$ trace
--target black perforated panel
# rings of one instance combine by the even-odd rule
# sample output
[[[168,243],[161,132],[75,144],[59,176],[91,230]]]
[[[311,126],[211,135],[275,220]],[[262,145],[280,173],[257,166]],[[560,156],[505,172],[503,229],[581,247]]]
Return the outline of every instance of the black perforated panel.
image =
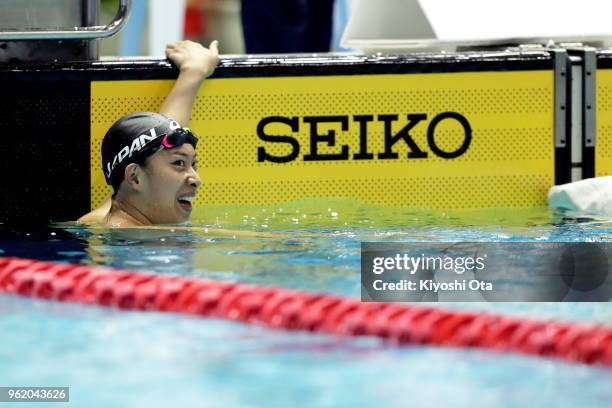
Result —
[[[3,83],[3,90],[0,94],[0,127],[1,131],[0,166],[0,196],[4,202],[0,206],[0,222],[7,224],[17,223],[21,225],[26,224],[75,219],[89,209],[89,82],[78,82],[13,81]]]

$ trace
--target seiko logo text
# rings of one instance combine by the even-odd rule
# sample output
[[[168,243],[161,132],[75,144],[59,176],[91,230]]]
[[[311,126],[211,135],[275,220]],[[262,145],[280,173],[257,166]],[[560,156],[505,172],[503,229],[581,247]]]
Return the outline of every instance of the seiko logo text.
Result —
[[[319,153],[319,146],[335,147],[337,142],[336,137],[337,130],[319,131],[319,124],[337,124],[341,131],[346,132],[349,128],[349,116],[304,116],[301,121],[309,126],[310,144],[308,152],[303,155],[303,161],[354,160],[393,159],[399,159],[399,154],[393,149],[400,140],[408,147],[407,159],[420,159],[428,157],[429,152],[417,144],[410,133],[419,123],[427,121],[427,113],[407,114],[407,122],[398,126],[403,126],[399,131],[393,132],[399,118],[397,114],[377,115],[376,120],[384,125],[384,152],[373,152],[368,150],[368,132],[369,124],[374,122],[374,115],[354,115],[351,120],[359,126],[359,146],[356,152],[351,155],[349,146],[345,144],[337,146],[337,152],[331,153]],[[467,119],[461,114],[454,112],[443,112],[433,117],[427,125],[427,138],[428,150],[438,157],[452,159],[463,155],[469,148],[472,137],[472,129]],[[257,162],[265,162],[286,163],[296,160],[300,153],[301,146],[297,139],[291,135],[273,135],[266,132],[266,126],[273,124],[286,125],[293,135],[300,131],[300,117],[271,116],[262,119],[257,125],[257,135],[263,141],[269,143],[280,143],[288,145],[290,149],[289,153],[283,156],[271,155],[264,145],[257,148]],[[440,148],[436,138],[436,128],[444,121],[452,121],[459,125],[463,133],[463,141],[457,149],[450,151]]]

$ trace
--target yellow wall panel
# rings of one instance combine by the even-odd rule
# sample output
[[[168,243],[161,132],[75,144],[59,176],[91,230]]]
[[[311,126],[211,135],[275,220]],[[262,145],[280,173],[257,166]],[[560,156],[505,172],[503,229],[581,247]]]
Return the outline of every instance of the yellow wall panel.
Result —
[[[601,69],[597,71],[596,78],[596,138],[595,161],[595,176],[607,176],[612,175],[612,69]]]
[[[545,205],[546,190],[554,184],[553,71],[507,71],[454,73],[211,79],[205,82],[198,95],[190,126],[199,137],[198,156],[203,186],[195,204],[269,204],[313,197],[351,197],[370,203],[435,208],[466,208]],[[156,111],[174,82],[169,80],[146,81],[98,81],[91,84],[91,108],[92,206],[97,205],[112,190],[105,184],[100,163],[100,144],[106,130],[122,115],[136,111]],[[439,157],[431,151],[427,138],[428,126],[435,117],[444,112],[456,112],[467,120],[472,131],[471,143],[463,155],[450,159]],[[293,134],[286,124],[270,124],[265,129],[269,135],[288,135],[299,141],[300,151],[296,159],[286,163],[258,162],[258,148],[264,147],[267,153],[276,156],[286,156],[292,149],[288,144],[266,142],[258,137],[257,127],[262,119],[271,116],[298,117],[299,130]],[[392,146],[399,159],[382,159],[377,156],[385,150],[385,128],[378,115],[395,114],[400,117],[391,126],[393,136],[408,123],[407,114],[424,114],[428,118],[419,122],[408,133],[421,150],[427,153],[427,158],[406,158],[410,149],[402,139]],[[343,131],[340,123],[323,123],[318,125],[318,134],[335,133],[335,146],[317,143],[319,154],[340,154],[342,146],[349,146],[349,160],[304,161],[304,155],[310,152],[310,126],[303,119],[309,116],[346,116],[348,128]],[[454,119],[441,120],[435,130],[435,142],[443,151],[454,151],[465,139],[465,129]],[[370,160],[354,160],[352,156],[360,150],[361,127],[353,115],[373,115],[367,127],[367,150],[375,156]]]

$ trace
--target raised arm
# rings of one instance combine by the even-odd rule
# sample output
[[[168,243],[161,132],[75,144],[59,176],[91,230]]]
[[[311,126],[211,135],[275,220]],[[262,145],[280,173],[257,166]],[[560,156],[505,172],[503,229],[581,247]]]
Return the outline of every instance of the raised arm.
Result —
[[[178,68],[180,72],[177,81],[163,103],[160,109],[160,113],[177,121],[182,126],[188,126],[191,113],[197,94],[203,79],[211,75],[214,71],[219,61],[218,50],[218,41],[213,41],[208,48],[204,48],[201,44],[186,40],[188,41],[178,41],[167,45],[166,50],[166,55]]]
[[[183,126],[188,126],[191,113],[198,91],[203,79],[211,75],[219,62],[217,41],[213,41],[208,49],[197,43],[190,41],[179,41],[166,45],[166,55],[178,68],[180,72],[177,81],[166,98],[160,109],[160,113],[175,120]],[[77,222],[84,223],[103,223],[104,217],[108,214],[111,207],[111,196],[109,195],[101,206],[80,218]]]

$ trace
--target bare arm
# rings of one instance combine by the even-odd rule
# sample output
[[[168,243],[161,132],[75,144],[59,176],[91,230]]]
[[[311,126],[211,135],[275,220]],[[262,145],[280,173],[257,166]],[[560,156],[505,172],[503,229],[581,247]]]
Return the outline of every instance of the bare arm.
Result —
[[[180,72],[177,81],[163,103],[160,109],[160,113],[175,120],[183,126],[188,126],[191,113],[198,91],[203,80],[213,73],[219,61],[218,52],[218,41],[213,41],[208,49],[198,43],[190,41],[178,41],[167,45],[166,50],[166,55],[178,67]]]
[[[179,68],[179,76],[175,84],[160,108],[160,113],[173,119],[183,126],[188,126],[191,113],[199,88],[203,80],[213,73],[219,61],[217,41],[213,41],[208,49],[197,43],[190,41],[179,41],[166,45],[166,55]],[[112,201],[110,194],[101,206],[80,218],[77,222],[84,223],[103,223],[110,210]]]

